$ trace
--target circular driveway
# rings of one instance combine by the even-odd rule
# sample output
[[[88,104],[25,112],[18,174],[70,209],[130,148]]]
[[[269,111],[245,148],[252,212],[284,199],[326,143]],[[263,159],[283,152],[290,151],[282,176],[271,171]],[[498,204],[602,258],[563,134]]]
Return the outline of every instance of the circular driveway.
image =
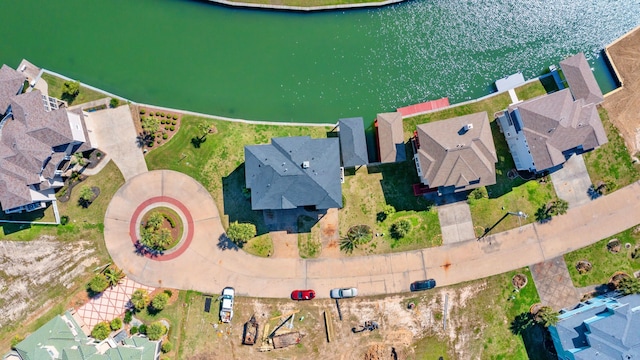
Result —
[[[640,218],[640,183],[636,182],[611,194],[569,210],[566,215],[558,216],[546,224],[530,224],[505,232],[487,236],[481,241],[472,240],[408,252],[357,257],[309,259],[261,258],[250,255],[239,249],[228,249],[224,241],[220,243],[224,233],[217,207],[207,190],[189,176],[174,171],[162,170],[136,175],[117,191],[106,212],[104,235],[107,248],[115,264],[135,281],[149,286],[196,290],[211,293],[218,293],[226,286],[233,286],[239,295],[259,297],[288,298],[292,289],[315,289],[318,297],[328,297],[330,288],[356,286],[362,295],[390,294],[409,291],[410,282],[435,277],[438,287],[486,277],[544,261],[585,246],[637,224]],[[131,238],[131,224],[135,211],[144,203],[151,199],[159,204],[170,198],[182,205],[192,218],[192,238],[190,244],[170,259],[160,259],[137,254]]]

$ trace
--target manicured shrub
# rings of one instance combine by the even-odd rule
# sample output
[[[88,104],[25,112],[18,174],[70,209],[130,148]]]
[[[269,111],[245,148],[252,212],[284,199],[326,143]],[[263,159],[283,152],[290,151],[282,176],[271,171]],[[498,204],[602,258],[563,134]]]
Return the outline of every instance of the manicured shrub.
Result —
[[[236,221],[229,225],[227,232],[227,237],[239,246],[241,246],[256,235],[256,228],[254,224],[248,223],[239,223]]]
[[[122,319],[118,317],[119,318],[115,318],[111,321],[110,326],[111,330],[115,331],[121,329],[123,324],[122,321]]]
[[[160,124],[164,124],[162,125],[166,124],[166,121],[163,119],[161,119],[160,122]]]
[[[155,116],[160,116],[160,112],[158,110],[156,113],[155,111]]]
[[[110,103],[110,107],[115,108],[119,106],[119,100],[116,98],[111,98]]]
[[[161,112],[160,116],[164,118],[165,117],[165,113],[163,112]]]
[[[165,126],[164,129],[168,131],[170,128],[170,126]]]
[[[163,310],[167,305],[169,300],[169,296],[165,293],[163,292],[158,294],[153,298],[153,299],[151,303],[152,307],[156,310]]]
[[[172,217],[164,215],[164,217],[169,223],[172,228],[175,228],[176,226],[174,219]]]
[[[172,292],[170,289],[165,289],[164,292],[166,294],[170,297],[171,297],[173,293]]]
[[[147,144],[148,147],[152,147],[155,145],[153,144],[155,143],[151,142]]]
[[[174,120],[170,123],[173,125],[176,125],[177,123],[178,122]]]
[[[173,347],[172,343],[168,341],[165,341],[162,343],[161,350],[163,353],[167,353],[171,351],[173,348]]]
[[[160,322],[159,321],[153,323],[148,326],[146,330],[146,334],[149,339],[150,340],[155,341],[160,339],[167,331],[166,327]]]
[[[65,215],[61,216],[60,220],[60,224],[63,225],[64,225],[68,224],[69,220],[69,216]]]
[[[174,131],[175,130],[175,126],[173,125],[170,126],[170,131]]]
[[[470,201],[489,198],[488,197],[488,193],[486,187],[482,186],[471,191],[468,196],[468,200]]]
[[[168,138],[168,134],[164,133],[163,134],[162,138],[166,140]]]
[[[145,324],[141,324],[138,328],[138,333],[142,334],[146,334],[147,332],[147,326]]]
[[[140,112],[138,112],[142,115],[143,115],[147,112],[146,111],[145,109],[140,109]]]
[[[125,314],[124,318],[124,322],[125,324],[129,324],[131,322],[132,318],[132,312],[130,311],[126,311]]]
[[[175,120],[177,120],[178,116],[177,118],[177,114],[176,116],[175,114],[171,117]]]
[[[130,334],[133,335],[137,334],[139,330],[137,326],[132,326],[130,330]]]
[[[101,322],[96,325],[91,332],[91,336],[97,340],[101,341],[107,338],[111,332],[110,324],[109,323],[105,321],[106,322]]]

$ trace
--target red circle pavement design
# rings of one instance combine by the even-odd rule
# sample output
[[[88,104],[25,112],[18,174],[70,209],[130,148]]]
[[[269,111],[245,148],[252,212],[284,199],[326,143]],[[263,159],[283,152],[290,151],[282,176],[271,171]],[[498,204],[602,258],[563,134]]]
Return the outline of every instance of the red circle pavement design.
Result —
[[[186,226],[187,228],[186,238],[182,245],[177,249],[168,254],[163,254],[159,255],[146,252],[143,253],[144,256],[152,260],[161,261],[165,261],[174,259],[184,253],[189,246],[193,238],[194,224],[192,216],[184,204],[173,198],[165,196],[158,196],[149,199],[140,204],[136,209],[131,217],[129,234],[133,244],[135,247],[138,242],[136,231],[137,220],[143,210],[150,205],[162,202],[169,203],[179,208],[186,218],[187,222]]]

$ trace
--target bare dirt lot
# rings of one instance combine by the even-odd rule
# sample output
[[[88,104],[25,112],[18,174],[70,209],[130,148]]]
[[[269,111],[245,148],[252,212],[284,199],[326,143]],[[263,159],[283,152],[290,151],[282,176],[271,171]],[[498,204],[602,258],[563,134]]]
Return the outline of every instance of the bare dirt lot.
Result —
[[[628,149],[632,155],[637,153],[640,149],[640,37],[640,27],[636,29],[609,47],[608,51],[610,55],[610,59],[617,70],[623,82],[623,88],[607,96],[604,101],[603,105],[608,112],[611,119],[622,135]]]
[[[57,241],[46,236],[41,239],[27,242],[9,241],[0,241],[0,301],[2,312],[0,319],[0,329],[16,327],[16,320],[24,317],[28,314],[33,318],[38,308],[48,310],[51,306],[44,306],[52,300],[52,295],[58,295],[73,287],[76,280],[88,272],[89,267],[96,266],[95,247],[87,241],[67,242]]]

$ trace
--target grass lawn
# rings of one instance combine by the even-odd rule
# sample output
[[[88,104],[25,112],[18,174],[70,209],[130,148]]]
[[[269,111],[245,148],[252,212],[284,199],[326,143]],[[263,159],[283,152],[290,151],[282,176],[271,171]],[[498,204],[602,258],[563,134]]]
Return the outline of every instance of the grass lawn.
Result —
[[[255,224],[259,235],[267,232],[261,212],[251,210],[250,201],[243,196],[242,191],[245,183],[244,170],[244,145],[261,144],[269,143],[272,137],[279,137],[309,135],[313,138],[324,138],[331,128],[317,127],[258,125],[208,119],[192,116],[183,116],[180,130],[168,143],[149,152],[146,159],[149,170],[169,169],[185,173],[200,182],[212,195],[221,213],[226,228],[231,221],[248,222]],[[201,144],[197,139],[201,136],[197,125],[204,122],[216,127],[217,133],[208,135]]]
[[[385,233],[384,237],[380,238],[374,236],[373,245],[353,252],[356,256],[366,253],[382,253],[394,251],[404,251],[427,247],[437,246],[441,244],[440,227],[437,213],[428,200],[413,195],[412,184],[419,182],[413,163],[409,160],[405,162],[372,166],[345,173],[345,182],[343,186],[343,195],[346,201],[339,214],[340,218],[340,236],[345,237],[350,227],[357,225],[369,225],[374,233]],[[396,240],[391,238],[389,230],[390,224],[402,218],[406,218],[412,222],[412,230],[404,239]],[[377,213],[382,211],[385,204],[393,205],[397,212],[382,222],[377,222]]]
[[[256,256],[266,257],[273,252],[273,242],[269,233],[260,235],[250,240],[244,244],[243,249],[245,251]]]
[[[640,165],[633,164],[623,139],[609,118],[607,111],[603,107],[599,107],[598,110],[604,126],[609,142],[599,148],[584,155],[585,163],[592,183],[596,184],[601,181],[607,182],[609,180],[613,181],[618,188],[628,185],[640,179]]]
[[[108,97],[107,95],[90,89],[80,85],[80,91],[78,95],[72,100],[68,101],[68,105],[75,105],[84,103]],[[47,73],[43,73],[42,78],[48,83],[48,88],[49,96],[59,99],[63,99],[62,93],[63,85],[65,81],[64,79],[55,76]]]
[[[605,284],[614,273],[618,271],[622,271],[631,274],[635,271],[640,270],[640,259],[636,260],[631,258],[631,253],[640,242],[640,232],[633,230],[640,228],[634,227],[608,238],[602,240],[591,245],[567,254],[564,257],[566,263],[573,282],[576,287],[582,287],[593,285]],[[575,267],[579,260],[587,260],[593,265],[592,270],[584,274],[579,274]],[[612,253],[607,250],[607,243],[614,238],[618,239],[622,245],[620,252],[616,253]],[[632,244],[629,250],[624,247],[626,243]]]

